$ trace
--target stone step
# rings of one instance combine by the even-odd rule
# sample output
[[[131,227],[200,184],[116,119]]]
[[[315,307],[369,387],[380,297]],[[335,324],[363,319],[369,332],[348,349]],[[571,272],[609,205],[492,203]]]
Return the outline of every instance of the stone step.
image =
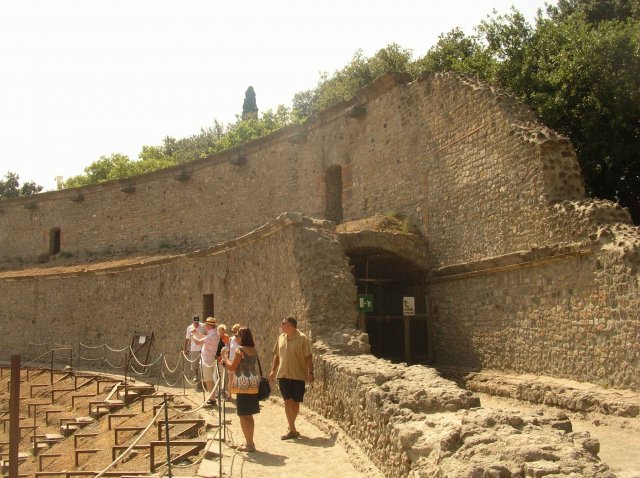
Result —
[[[18,452],[18,463],[21,463],[25,461],[29,458],[30,454],[28,453],[22,452]],[[3,470],[9,469],[10,461],[7,457],[7,459],[4,459],[0,460],[0,468]]]
[[[49,449],[50,445],[49,443],[42,441],[38,441],[34,444],[33,442],[31,445],[31,451],[33,456],[38,456],[41,452]]]
[[[75,417],[76,418],[62,421],[60,427],[61,432],[64,436],[68,436],[72,434],[82,428],[90,424],[95,422],[95,418],[85,416]]]
[[[81,428],[79,425],[72,423],[68,423],[60,426],[61,433],[65,436],[68,436],[79,430]]]

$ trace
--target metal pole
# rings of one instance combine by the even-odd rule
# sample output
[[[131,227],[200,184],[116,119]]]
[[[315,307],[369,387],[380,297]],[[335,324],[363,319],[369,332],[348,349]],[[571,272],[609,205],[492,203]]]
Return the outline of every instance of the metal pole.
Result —
[[[50,374],[50,383],[52,387],[54,382],[53,379],[53,369],[54,353],[54,349],[52,349],[51,351],[51,355]]]
[[[128,352],[127,351],[125,360],[124,379],[124,400],[126,404],[127,399],[127,395],[128,391],[127,392],[128,387],[127,382],[127,375],[129,370],[130,362],[130,352]]]
[[[11,360],[11,383],[10,402],[9,406],[10,412],[10,436],[9,465],[9,478],[18,478],[18,460],[20,437],[19,419],[20,407],[20,377],[21,355],[12,355]]]
[[[221,404],[222,410],[222,424],[221,435],[222,441],[226,441],[226,417],[227,383],[227,378],[228,374],[227,367],[223,367],[222,380],[223,393],[222,394],[223,396]]]
[[[222,448],[223,432],[222,427],[223,425],[221,417],[222,411],[225,405],[223,401],[221,392],[222,388],[220,371],[219,366],[219,362],[216,362],[216,368],[218,379],[218,415],[219,449],[218,453],[219,457],[219,476],[222,477],[223,476],[222,469]],[[224,372],[222,377],[224,379]]]
[[[168,411],[168,402],[167,395],[168,394],[164,393],[164,403],[165,425],[165,432],[167,456],[168,474],[169,478],[172,478],[171,462],[170,447],[169,428]]]
[[[185,366],[184,351],[182,351],[180,355],[181,359],[182,369],[182,380],[183,392],[183,396],[186,396],[186,392],[185,373]]]

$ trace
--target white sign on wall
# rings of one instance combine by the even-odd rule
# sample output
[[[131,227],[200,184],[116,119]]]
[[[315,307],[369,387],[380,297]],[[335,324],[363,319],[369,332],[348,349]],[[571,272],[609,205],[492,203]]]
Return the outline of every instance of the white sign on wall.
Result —
[[[415,297],[403,297],[403,315],[406,316],[414,316],[415,314]]]

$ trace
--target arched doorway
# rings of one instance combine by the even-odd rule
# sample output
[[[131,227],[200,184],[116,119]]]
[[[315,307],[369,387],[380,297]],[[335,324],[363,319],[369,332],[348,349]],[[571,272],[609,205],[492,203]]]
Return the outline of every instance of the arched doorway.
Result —
[[[398,362],[417,363],[426,363],[432,360],[427,292],[426,283],[426,271],[410,261],[388,251],[374,248],[361,248],[347,253],[355,280],[359,299],[366,298],[361,303],[358,327],[368,333],[372,355]],[[413,304],[413,312],[409,306]]]

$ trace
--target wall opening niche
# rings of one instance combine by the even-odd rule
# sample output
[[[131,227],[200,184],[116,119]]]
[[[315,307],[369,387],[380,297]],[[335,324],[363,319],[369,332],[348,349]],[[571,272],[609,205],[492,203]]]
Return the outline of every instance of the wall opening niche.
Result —
[[[210,317],[215,317],[214,312],[214,294],[203,294],[203,321]]]
[[[342,190],[343,189],[342,180],[342,167],[338,165],[327,168],[325,175],[325,218],[339,224],[342,222],[343,218]]]
[[[49,235],[49,255],[55,255],[59,253],[61,249],[61,231],[59,227],[57,228],[51,228]]]

